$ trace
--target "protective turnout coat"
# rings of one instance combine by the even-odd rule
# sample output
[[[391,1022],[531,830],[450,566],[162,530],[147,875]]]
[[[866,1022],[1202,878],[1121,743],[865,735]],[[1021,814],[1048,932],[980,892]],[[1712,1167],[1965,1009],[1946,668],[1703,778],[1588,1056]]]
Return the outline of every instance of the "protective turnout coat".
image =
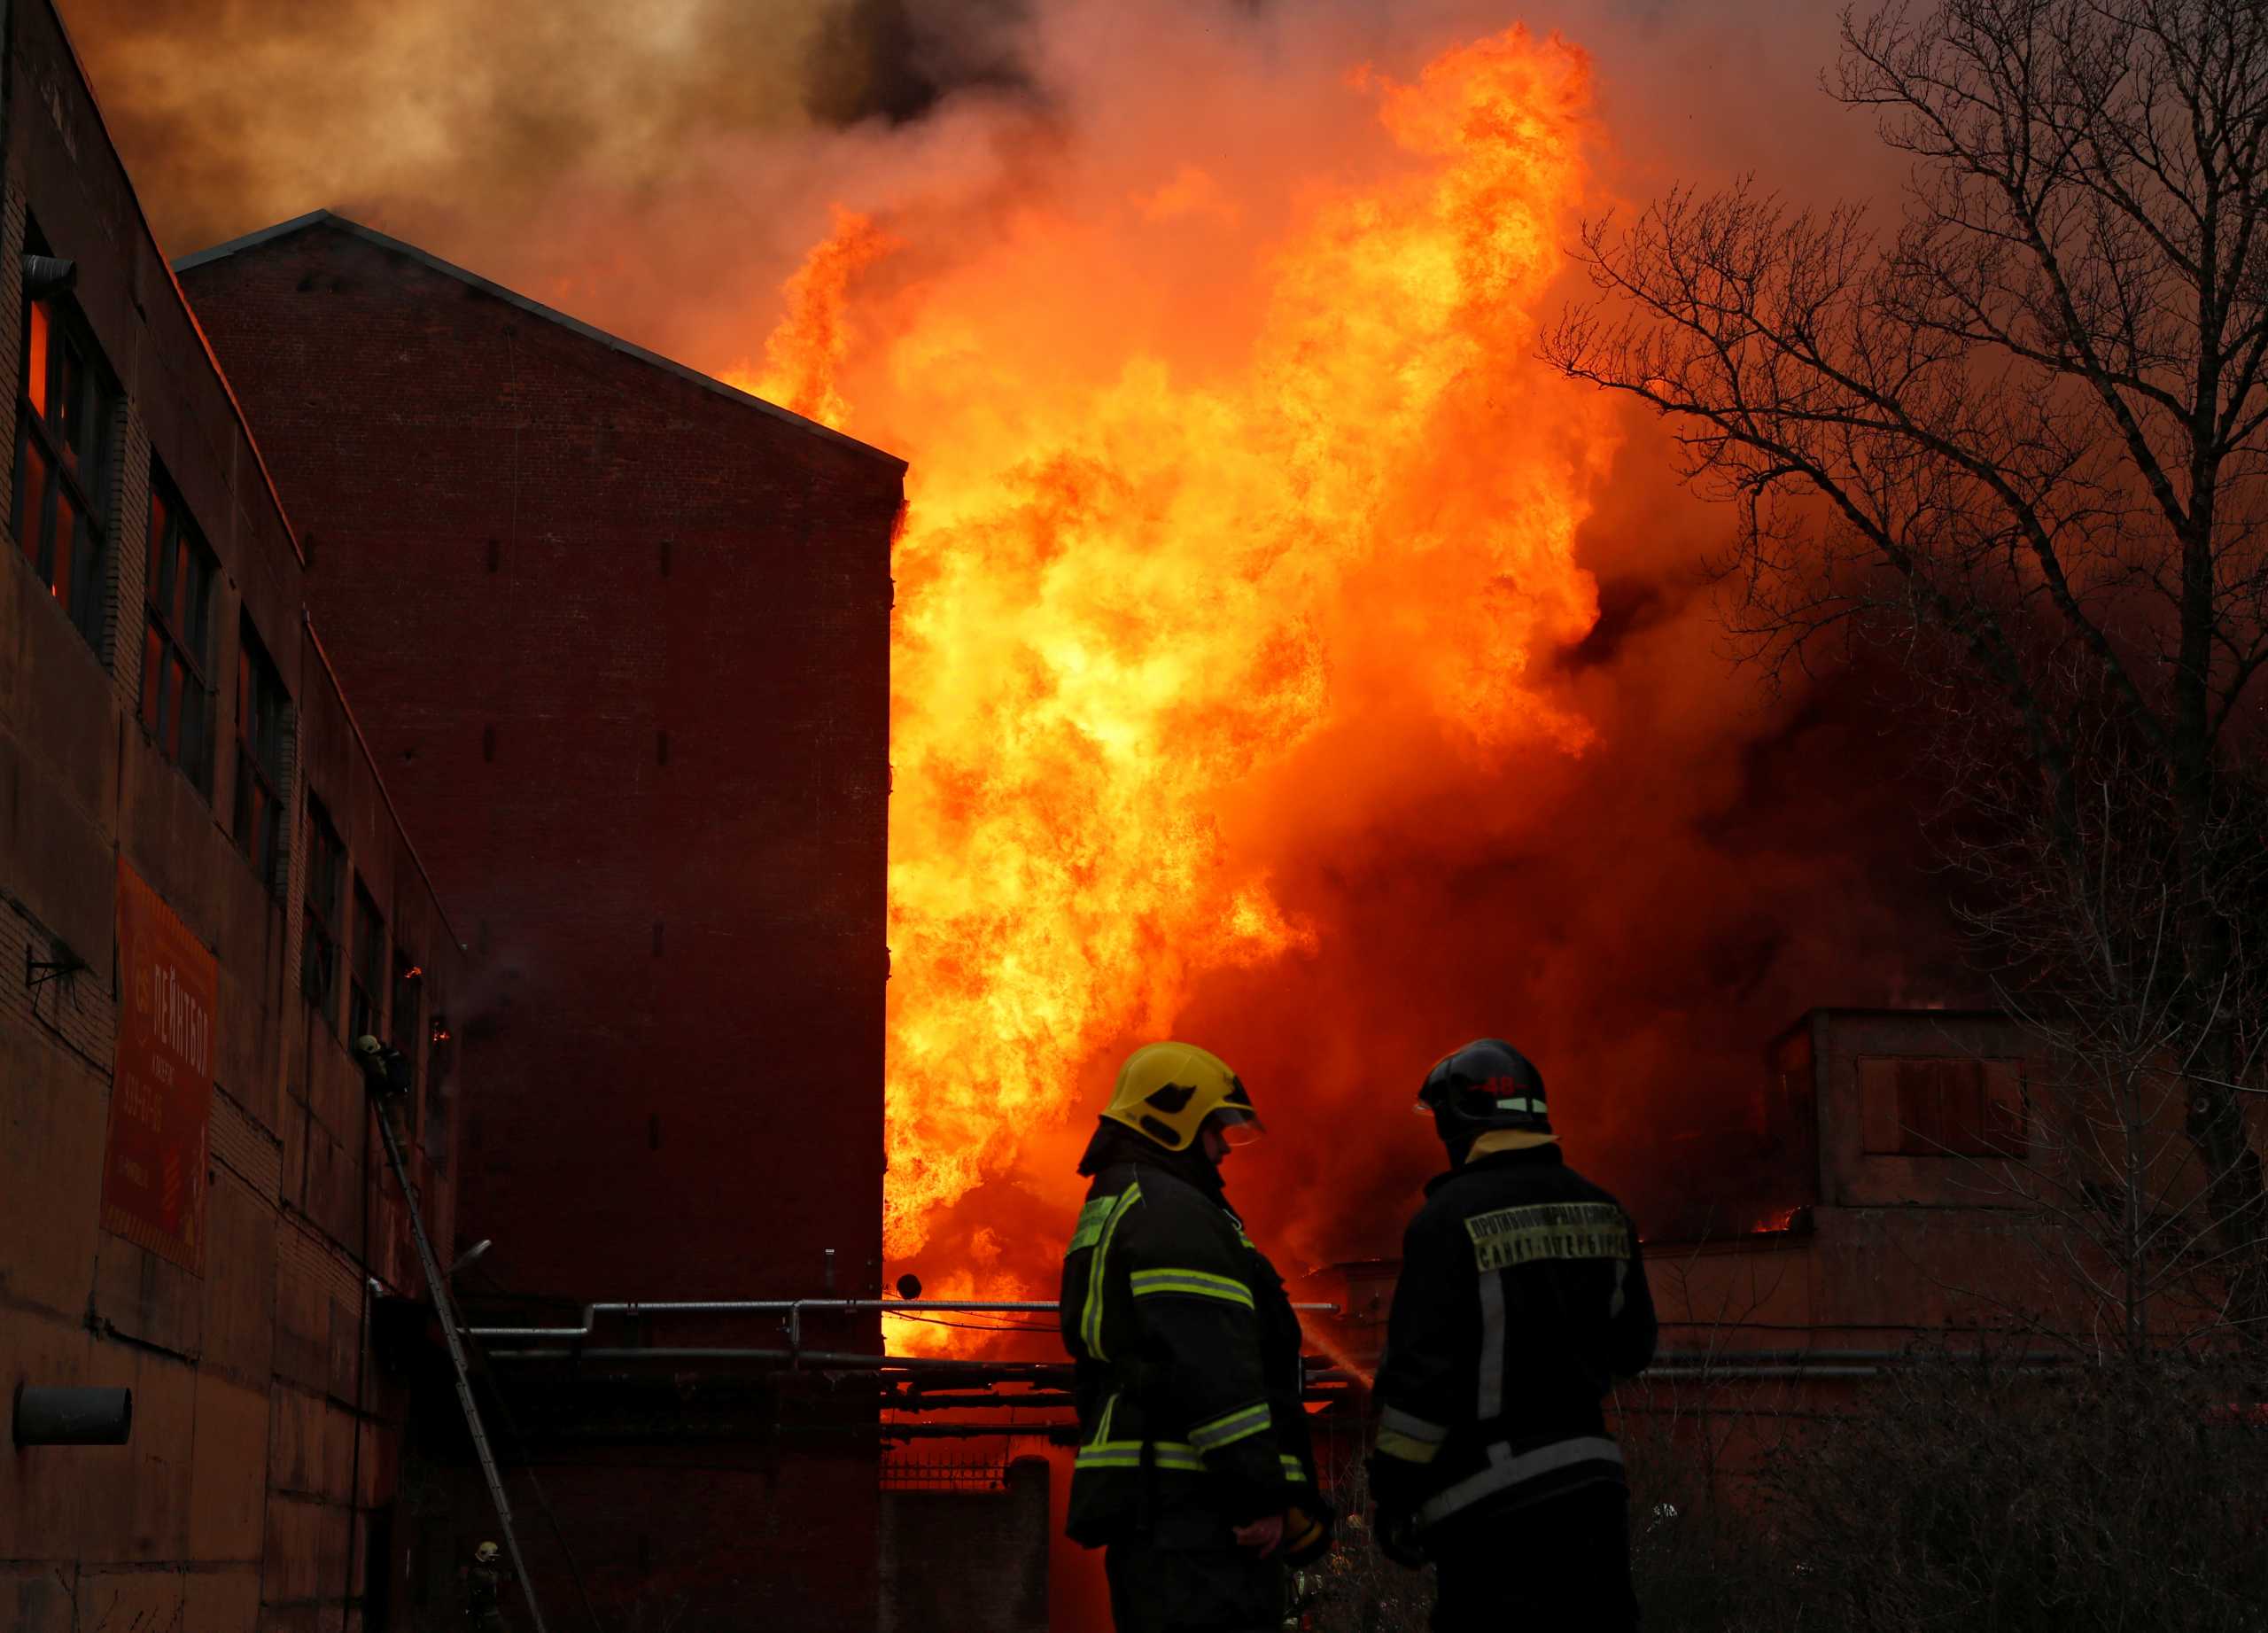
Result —
[[[1483,1155],[1428,1184],[1427,1201],[1410,1226],[1375,1395],[1382,1411],[1371,1477],[1381,1510],[1412,1520],[1420,1535],[1453,1520],[1526,1505],[1588,1485],[1623,1482],[1622,1454],[1604,1429],[1602,1404],[1612,1378],[1638,1373],[1652,1360],[1657,1323],[1634,1225],[1614,1198],[1567,1167],[1556,1145]]]
[[[1241,1525],[1295,1505],[1319,1507],[1306,1415],[1301,1405],[1301,1332],[1280,1279],[1223,1202],[1161,1162],[1144,1161],[1138,1140],[1127,1139],[1095,1176],[1065,1257],[1060,1300],[1063,1340],[1073,1358],[1082,1443],[1076,1456],[1067,1529],[1072,1539],[1091,1547],[1152,1530],[1160,1516],[1216,1516],[1223,1526]]]

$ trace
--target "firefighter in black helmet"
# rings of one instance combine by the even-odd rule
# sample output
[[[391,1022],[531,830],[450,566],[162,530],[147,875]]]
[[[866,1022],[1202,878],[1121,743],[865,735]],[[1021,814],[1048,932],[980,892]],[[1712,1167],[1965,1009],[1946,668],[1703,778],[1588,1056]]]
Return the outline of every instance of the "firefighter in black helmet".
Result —
[[[1604,1430],[1602,1402],[1612,1379],[1636,1375],[1652,1360],[1657,1325],[1634,1225],[1617,1201],[1565,1165],[1548,1116],[1542,1074],[1509,1044],[1482,1038],[1440,1061],[1425,1080],[1419,1101],[1448,1148],[1451,1169],[1426,1185],[1427,1201],[1409,1226],[1375,1396],[1381,1415],[1370,1468],[1380,1544],[1404,1564],[1436,1563],[1439,1591],[1432,1626],[1441,1633],[1509,1627],[1621,1633],[1638,1625],[1628,1560],[1627,1496],[1620,1450]]]
[[[1261,1124],[1243,1085],[1220,1059],[1191,1045],[1149,1044],[1130,1055],[1078,1170],[1093,1180],[1066,1252],[1060,1303],[1063,1340],[1074,1360],[1081,1444],[1076,1455],[1067,1531],[1082,1546],[1104,1546],[1115,1625],[1121,1633],[1273,1633],[1285,1614],[1285,1567],[1318,1557],[1330,1544],[1330,1513],[1318,1493],[1301,1388],[1301,1330],[1279,1278],[1226,1205],[1219,1168],[1230,1147],[1258,1133]]]

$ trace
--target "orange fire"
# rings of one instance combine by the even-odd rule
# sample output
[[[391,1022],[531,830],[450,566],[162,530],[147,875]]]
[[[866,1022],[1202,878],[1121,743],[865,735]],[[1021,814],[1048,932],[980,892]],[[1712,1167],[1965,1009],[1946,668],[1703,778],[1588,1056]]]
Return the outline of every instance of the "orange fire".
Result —
[[[846,312],[849,283],[860,269],[898,246],[868,218],[836,206],[834,229],[784,287],[788,314],[767,339],[765,368],[758,373],[745,364],[723,377],[730,384],[839,430],[849,418],[849,408],[837,386],[837,375],[850,350],[851,339]]]
[[[1572,546],[1614,438],[1597,403],[1551,382],[1533,360],[1534,322],[1586,187],[1588,61],[1573,47],[1515,29],[1441,56],[1412,83],[1359,69],[1339,88],[1376,120],[1370,149],[1309,176],[1259,174],[1169,150],[1118,194],[1031,205],[1002,222],[983,251],[928,254],[915,226],[895,253],[872,222],[846,212],[795,280],[761,385],[911,457],[908,520],[897,553],[887,1253],[898,1261],[929,1248],[964,1268],[925,1276],[936,1292],[1046,1297],[1056,1243],[1016,1238],[1019,1197],[1068,1207],[1076,1193],[1067,1159],[1117,1049],[1169,1030],[1192,984],[1219,971],[1266,965],[1330,933],[1284,909],[1271,886],[1270,814],[1301,748],[1333,731],[1376,743],[1362,776],[1391,781],[1401,743],[1423,739],[1483,774],[1511,754],[1579,755],[1591,728],[1527,677],[1532,657],[1581,637],[1596,618],[1595,591]],[[1198,257],[1185,282],[1156,276],[1176,253]]]

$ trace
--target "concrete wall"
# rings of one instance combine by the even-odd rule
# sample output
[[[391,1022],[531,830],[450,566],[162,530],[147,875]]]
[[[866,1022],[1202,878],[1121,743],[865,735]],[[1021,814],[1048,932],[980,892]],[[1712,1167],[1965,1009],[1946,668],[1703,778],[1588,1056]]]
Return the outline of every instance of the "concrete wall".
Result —
[[[73,303],[120,393],[113,421],[99,640],[82,638],[17,548],[0,563],[0,1393],[23,1384],[125,1384],[136,1395],[132,1441],[123,1448],[0,1448],[0,1626],[31,1633],[359,1627],[369,1514],[387,1503],[401,1404],[368,1363],[362,1329],[365,1276],[416,1293],[401,1196],[373,1169],[371,1114],[344,1046],[342,999],[322,1015],[299,996],[299,845],[273,890],[234,844],[234,676],[241,619],[274,654],[294,705],[285,791],[292,835],[308,787],[329,802],[390,936],[423,964],[425,1000],[443,1009],[467,986],[465,960],[347,715],[305,618],[300,555],[245,431],[159,254],[53,12],[22,0],[8,7],[4,227],[0,237],[0,448],[12,489],[23,303],[20,255],[30,229],[80,268]],[[120,1005],[115,931],[120,861],[150,885],[218,963],[202,1265],[183,1266],[102,1227],[102,1190]],[[144,541],[152,460],[169,472],[219,564],[211,619],[215,725],[206,792],[160,752],[140,722]],[[446,1240],[451,1186],[419,1139],[417,1175]],[[25,960],[56,962],[66,947],[85,968],[33,986]],[[447,1126],[427,1112],[420,1122],[438,1147]]]
[[[464,1237],[494,1239],[483,1285],[563,1300],[874,1295],[880,1282],[890,536],[902,499],[901,463],[611,342],[392,241],[326,216],[184,261],[181,275],[309,540],[313,596],[366,729],[438,881],[493,978],[464,1015],[469,1064],[483,1087],[465,1128]],[[545,1476],[573,1550],[616,1604],[683,1602],[680,1632],[745,1626],[750,1606],[798,1628],[871,1628],[875,1506],[873,1450],[787,1452],[758,1475],[632,1443],[560,1454]],[[779,1333],[676,1320],[611,1342],[766,1344]],[[539,1536],[531,1566],[549,1604],[576,1594],[564,1558]],[[815,1320],[809,1342],[878,1349],[875,1321]]]

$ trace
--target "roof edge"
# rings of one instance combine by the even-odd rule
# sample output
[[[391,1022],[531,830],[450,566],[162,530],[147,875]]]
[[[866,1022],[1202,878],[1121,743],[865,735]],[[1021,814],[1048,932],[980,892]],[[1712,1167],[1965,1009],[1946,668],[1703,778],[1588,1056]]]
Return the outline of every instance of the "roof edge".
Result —
[[[690,383],[723,399],[758,410],[813,435],[905,470],[909,463],[903,458],[729,385],[699,370],[620,338],[448,261],[417,246],[325,209],[317,209],[179,258],[170,264],[177,276],[238,253],[321,225],[331,227],[474,287],[506,303]]]

